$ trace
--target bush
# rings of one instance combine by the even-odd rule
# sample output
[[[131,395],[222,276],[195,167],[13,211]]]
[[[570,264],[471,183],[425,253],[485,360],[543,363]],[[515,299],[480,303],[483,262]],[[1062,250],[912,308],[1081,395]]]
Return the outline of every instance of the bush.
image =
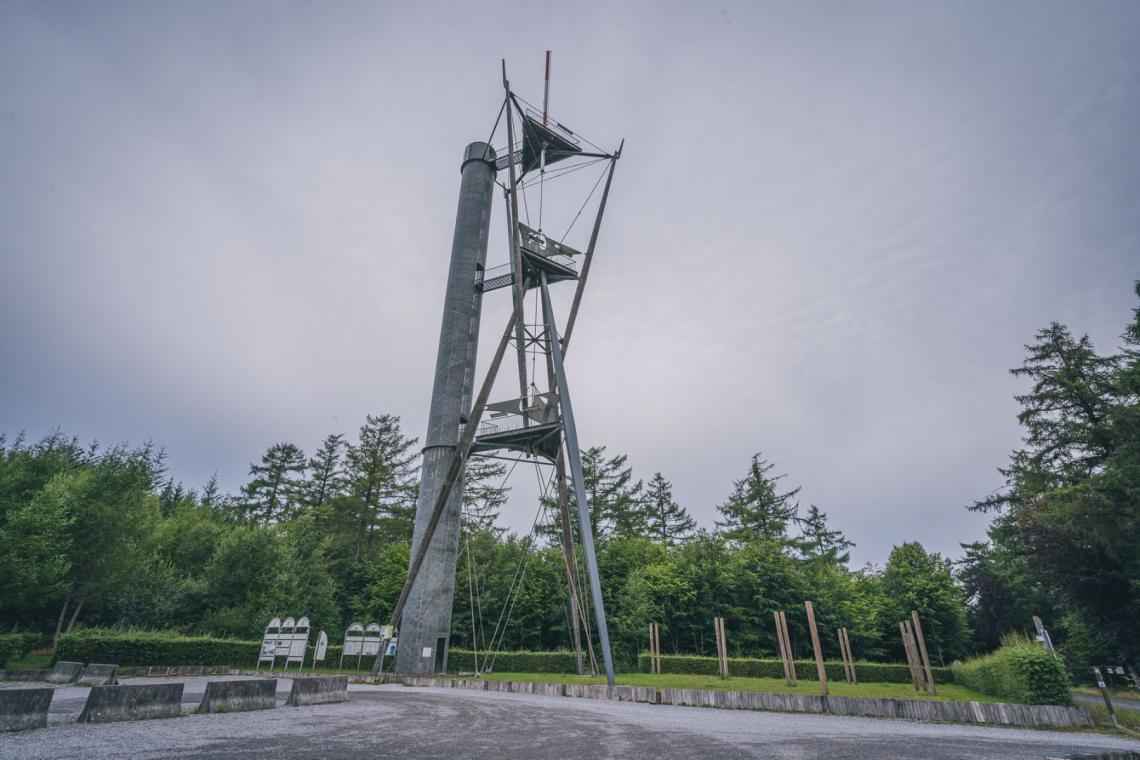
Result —
[[[909,668],[906,664],[863,662],[856,662],[856,675],[859,680],[869,682],[909,683],[911,679]],[[781,679],[785,676],[780,659],[729,658],[729,674],[735,677],[774,678]],[[663,673],[714,675],[718,672],[716,658],[685,655],[661,655]],[[818,680],[815,660],[802,660],[795,663],[798,680],[813,681]],[[845,679],[842,662],[824,662],[827,678],[834,681],[841,681]],[[956,682],[950,668],[931,668],[936,683],[951,683]],[[646,654],[639,656],[639,671],[645,673],[650,672],[650,657]]]
[[[988,655],[971,659],[952,666],[956,682],[983,693],[1027,704],[1070,705],[1071,698],[1066,671],[1062,662],[1037,642],[1024,636],[1007,636],[999,649]]]
[[[256,664],[260,648],[260,642],[217,638],[206,636],[189,636],[168,632],[133,630],[81,629],[61,637],[56,656],[58,660],[85,662],[113,663],[122,666],[229,666],[247,668]]]
[[[488,652],[480,651],[478,655],[479,667],[484,670],[492,663],[495,672],[531,673],[576,673],[576,662],[574,652],[566,651],[543,652],[539,651]],[[469,650],[451,649],[448,655],[448,670],[452,672],[464,671],[472,673],[475,669],[473,652]]]
[[[0,668],[4,667],[8,661],[17,657],[22,654],[23,642],[23,637],[19,634],[5,634],[0,636]]]

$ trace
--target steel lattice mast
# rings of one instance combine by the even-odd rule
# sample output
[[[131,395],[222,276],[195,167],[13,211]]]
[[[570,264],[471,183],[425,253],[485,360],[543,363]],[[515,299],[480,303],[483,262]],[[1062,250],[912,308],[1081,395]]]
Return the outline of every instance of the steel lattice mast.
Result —
[[[617,161],[622,152],[585,151],[578,136],[548,115],[550,57],[548,52],[542,114],[524,108],[511,89],[503,63],[504,104],[499,117],[506,116],[507,148],[498,156],[489,143],[471,143],[464,154],[461,186],[419,494],[408,577],[393,611],[391,626],[401,625],[395,672],[411,674],[443,672],[446,668],[458,549],[463,470],[470,455],[507,450],[554,466],[558,486],[562,545],[570,590],[575,646],[581,665],[578,622],[585,623],[579,594],[569,510],[571,495],[575,504],[597,633],[608,683],[614,684],[613,666],[575,421],[565,369],[565,358],[587,281]],[[586,250],[582,253],[542,232],[542,196],[547,166],[569,159],[603,162],[605,183]],[[471,401],[482,294],[509,287],[514,305],[477,396]],[[501,169],[507,170],[503,189],[507,208],[509,265],[485,270],[493,185]],[[520,397],[489,404],[488,400],[511,342],[516,346]],[[519,219],[519,199],[526,177],[537,173],[540,194],[539,229],[533,229]],[[569,281],[577,282],[564,333],[560,337],[549,292],[552,285]],[[546,393],[537,389],[538,377],[527,377],[527,349],[544,357]],[[531,333],[524,317],[524,305],[531,290],[539,299],[543,321]],[[372,672],[382,670],[385,641]]]

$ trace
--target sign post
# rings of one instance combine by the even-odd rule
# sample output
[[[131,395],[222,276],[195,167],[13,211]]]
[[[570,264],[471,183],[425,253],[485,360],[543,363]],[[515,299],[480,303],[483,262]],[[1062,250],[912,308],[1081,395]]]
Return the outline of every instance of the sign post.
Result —
[[[357,666],[359,670],[361,656],[369,656],[378,657],[380,653],[381,643],[381,627],[376,623],[372,623],[365,628],[364,637],[362,643],[361,654],[358,658]]]
[[[289,663],[294,662],[298,664],[298,670],[303,670],[303,661],[306,654],[310,633],[310,620],[303,616],[296,621],[292,635],[289,640],[285,666],[285,671],[288,670]]]
[[[338,667],[343,668],[343,663],[345,656],[349,656],[358,655],[358,661],[357,667],[359,668],[359,657],[363,643],[364,628],[362,624],[358,622],[353,622],[347,628],[344,637],[342,649]]]
[[[277,650],[277,640],[280,634],[281,622],[279,618],[275,617],[267,624],[263,637],[257,665],[255,668],[255,673],[259,670],[260,666],[263,662],[269,662],[269,671],[272,672]]]
[[[328,638],[326,632],[322,630],[319,633],[315,647],[311,667],[311,671],[315,671],[318,662],[324,662],[326,655],[328,642]]]

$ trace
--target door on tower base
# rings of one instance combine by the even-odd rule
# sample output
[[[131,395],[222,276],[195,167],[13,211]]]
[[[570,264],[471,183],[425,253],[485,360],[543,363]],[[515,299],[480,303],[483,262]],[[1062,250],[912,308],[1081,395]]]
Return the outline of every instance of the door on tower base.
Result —
[[[438,637],[436,645],[434,669],[434,673],[442,673],[445,671],[446,657],[447,637]]]

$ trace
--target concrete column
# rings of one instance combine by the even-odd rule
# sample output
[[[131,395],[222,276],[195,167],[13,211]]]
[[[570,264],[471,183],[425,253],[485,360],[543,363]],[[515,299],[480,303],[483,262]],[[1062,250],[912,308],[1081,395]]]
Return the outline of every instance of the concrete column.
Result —
[[[419,546],[459,438],[459,427],[470,412],[480,319],[481,293],[475,286],[476,272],[485,265],[495,173],[495,153],[488,144],[477,142],[467,145],[461,170],[461,183],[427,433],[425,437],[420,486],[412,546]],[[408,597],[401,620],[395,669],[400,674],[423,674],[445,669],[451,621],[463,491],[461,477],[450,495],[430,543],[423,564]]]

